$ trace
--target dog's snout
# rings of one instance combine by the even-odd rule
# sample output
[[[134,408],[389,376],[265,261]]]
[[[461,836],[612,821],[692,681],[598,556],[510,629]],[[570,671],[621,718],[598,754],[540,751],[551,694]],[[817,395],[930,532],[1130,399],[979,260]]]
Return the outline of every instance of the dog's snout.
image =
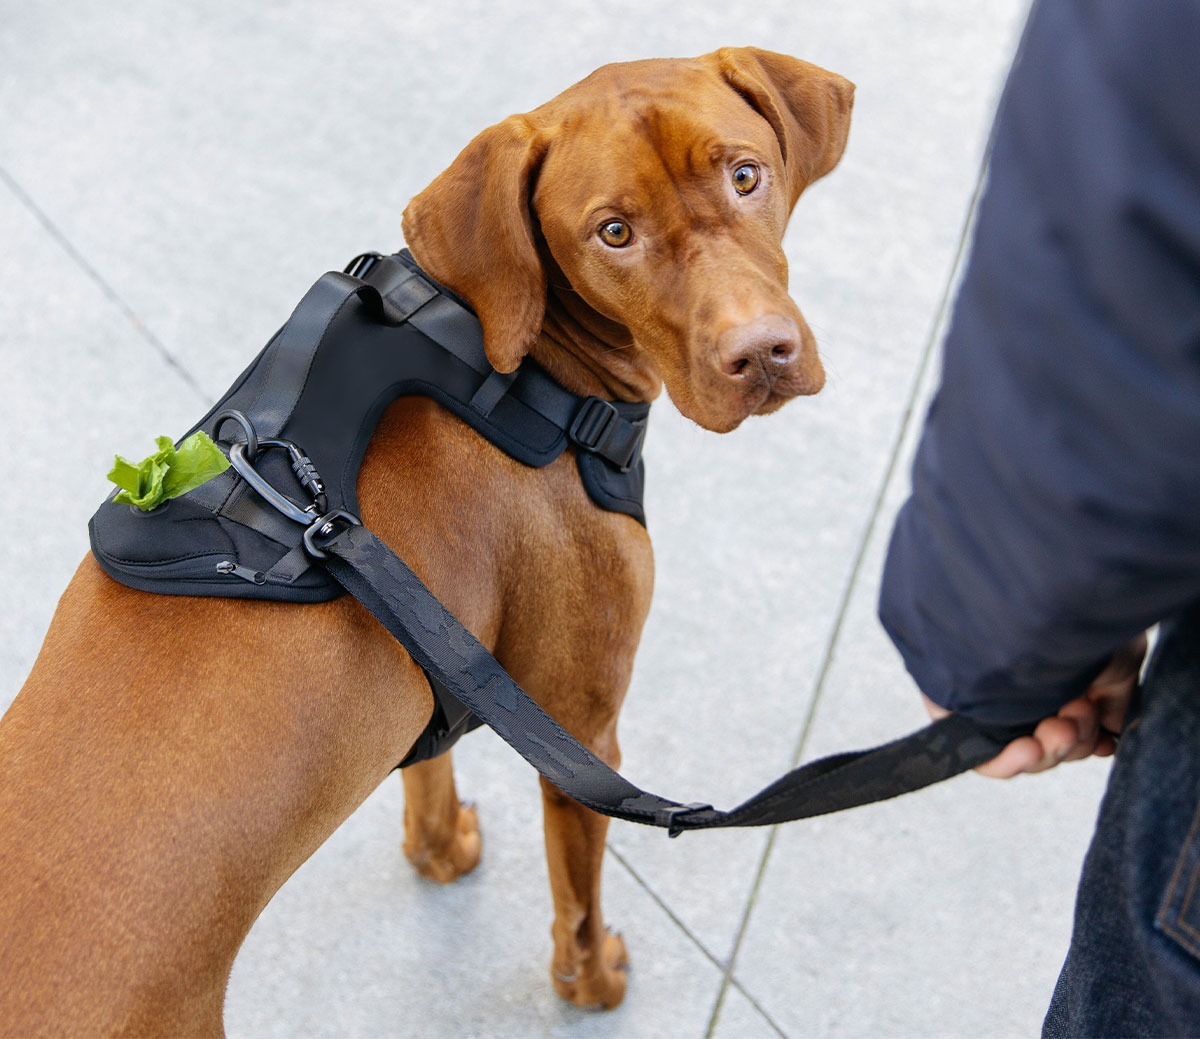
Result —
[[[725,375],[741,381],[771,384],[799,355],[802,345],[800,332],[795,323],[779,315],[767,315],[746,323],[729,327],[718,335],[716,346],[719,367]]]

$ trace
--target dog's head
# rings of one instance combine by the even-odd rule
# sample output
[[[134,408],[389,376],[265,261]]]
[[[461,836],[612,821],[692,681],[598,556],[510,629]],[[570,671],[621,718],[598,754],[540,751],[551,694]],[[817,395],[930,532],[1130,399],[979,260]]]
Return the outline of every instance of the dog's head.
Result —
[[[515,369],[548,322],[548,307],[564,311],[554,322],[559,340],[578,328],[652,371],[683,414],[712,431],[729,431],[751,414],[768,414],[796,395],[817,393],[825,379],[812,334],[787,290],[787,266],[781,242],[790,212],[805,187],[834,168],[846,144],[854,86],[844,78],[798,59],[751,48],[727,48],[694,60],[651,60],[605,66],[534,112],[510,118],[480,134],[404,212],[404,236],[421,266],[472,303],[482,323],[489,360],[501,372]]]

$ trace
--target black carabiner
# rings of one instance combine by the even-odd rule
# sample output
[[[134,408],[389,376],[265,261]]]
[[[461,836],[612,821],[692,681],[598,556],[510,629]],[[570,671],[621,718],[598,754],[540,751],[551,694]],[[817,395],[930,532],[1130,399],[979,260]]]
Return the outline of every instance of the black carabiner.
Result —
[[[288,518],[307,527],[321,515],[316,502],[304,509],[284,495],[262,477],[254,468],[248,457],[247,445],[239,442],[231,445],[229,452],[230,463],[237,473],[268,503]]]
[[[233,442],[229,450],[230,463],[237,473],[271,505],[292,520],[306,525],[329,510],[323,480],[311,459],[292,441],[273,438],[259,438],[250,420],[240,411],[231,409],[222,412],[214,419],[213,438],[219,439],[220,428],[227,421],[234,421],[239,425],[246,439],[245,443]],[[313,504],[302,509],[265,480],[253,467],[253,463],[262,448],[275,448],[285,450],[289,457],[291,468],[301,485],[313,499]]]

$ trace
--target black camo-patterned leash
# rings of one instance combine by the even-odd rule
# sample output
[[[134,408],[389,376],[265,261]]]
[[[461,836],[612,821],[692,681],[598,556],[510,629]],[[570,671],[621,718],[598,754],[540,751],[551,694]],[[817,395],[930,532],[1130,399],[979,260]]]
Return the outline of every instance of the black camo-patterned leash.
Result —
[[[641,790],[601,761],[531,700],[503,668],[384,543],[345,512],[318,519],[307,531],[304,542],[311,553],[349,593],[365,605],[429,674],[438,680],[550,781],[585,806],[611,817],[666,828],[672,838],[685,830],[775,824],[835,812],[911,792],[966,771],[994,757],[1012,739],[1031,730],[982,725],[952,714],[906,737],[869,750],[834,755],[794,769],[733,810],[720,811],[707,804],[678,802]]]

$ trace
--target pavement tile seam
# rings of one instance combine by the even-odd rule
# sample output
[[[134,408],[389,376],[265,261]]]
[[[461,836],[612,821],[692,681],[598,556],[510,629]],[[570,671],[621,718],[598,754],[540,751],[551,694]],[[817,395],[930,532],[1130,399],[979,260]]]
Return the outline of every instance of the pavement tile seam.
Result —
[[[723,966],[722,977],[705,1033],[707,1039],[714,1036],[730,988],[737,988],[751,1003],[776,1029],[780,1034],[784,1034],[761,1006],[740,983],[735,976],[737,957],[750,922],[757,896],[762,884],[776,839],[778,827],[772,827],[766,844],[760,857],[746,903],[735,933],[728,961]]]
[[[606,849],[608,853],[629,875],[636,884],[643,889],[652,900],[682,933],[714,966],[723,971],[725,967],[724,962],[710,950],[700,938],[690,930],[684,921],[672,910],[670,906],[638,871],[628,859],[619,852],[612,844],[608,842]]]
[[[609,843],[605,846],[609,856],[619,864],[636,884],[645,892],[671,922],[722,974],[718,997],[706,1029],[706,1035],[711,1035],[717,1021],[719,1006],[723,1001],[724,991],[727,985],[737,990],[772,1029],[781,1036],[785,1035],[778,1025],[738,979],[730,977],[726,984],[727,964],[711,951],[699,937],[690,930],[686,924],[637,870],[631,862]]]
[[[69,259],[100,291],[128,321],[137,333],[162,359],[176,376],[206,404],[210,403],[210,398],[194,375],[151,330],[146,323],[80,251],[65,233],[36,201],[4,167],[0,165],[0,179],[20,205],[25,208]]]

